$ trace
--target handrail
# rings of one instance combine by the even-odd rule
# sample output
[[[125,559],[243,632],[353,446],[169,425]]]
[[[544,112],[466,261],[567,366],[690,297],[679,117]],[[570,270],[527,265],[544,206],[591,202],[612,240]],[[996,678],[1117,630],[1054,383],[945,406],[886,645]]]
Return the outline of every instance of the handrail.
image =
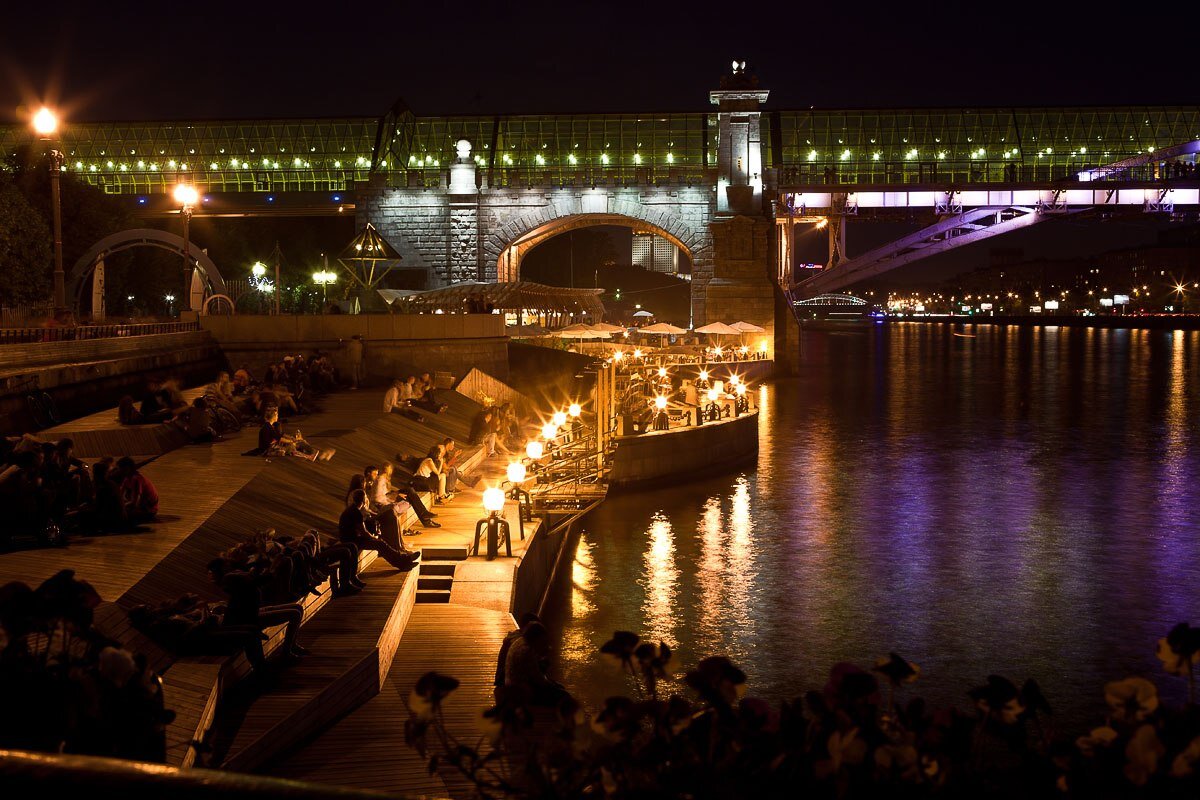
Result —
[[[329,786],[261,776],[194,768],[183,769],[157,764],[91,756],[52,754],[13,750],[0,750],[0,785],[4,786],[7,796],[18,797],[39,795],[68,796],[76,792],[80,795],[119,796],[126,800],[159,800],[165,796],[176,800],[196,800],[218,796],[232,800],[239,798],[305,800],[320,800],[324,798],[345,798],[349,800],[371,800],[399,795]]]
[[[122,338],[151,335],[199,331],[199,322],[170,322],[166,323],[120,324],[48,327],[0,328],[0,345],[74,341],[114,338]]]

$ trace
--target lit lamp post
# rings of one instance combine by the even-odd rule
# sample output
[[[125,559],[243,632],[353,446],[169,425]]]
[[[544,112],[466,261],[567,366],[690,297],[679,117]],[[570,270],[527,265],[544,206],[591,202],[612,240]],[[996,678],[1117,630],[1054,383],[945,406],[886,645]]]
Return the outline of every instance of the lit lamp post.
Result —
[[[669,420],[666,412],[667,402],[667,398],[662,395],[655,396],[654,404],[657,411],[654,426],[654,430],[667,430],[669,426]]]
[[[487,561],[494,560],[498,555],[500,537],[503,532],[507,556],[512,557],[510,530],[509,523],[500,516],[505,504],[505,493],[499,488],[493,487],[485,490],[483,494],[483,505],[489,516],[478,521],[476,526],[472,553],[478,557],[482,537],[485,527],[487,532]]]
[[[167,304],[167,308],[168,316],[172,316],[172,307],[175,300],[174,294],[168,293],[163,297]]]
[[[525,465],[519,461],[508,464],[506,471],[506,476],[512,488],[508,496],[518,502],[518,518],[521,541],[525,540],[524,531],[524,522],[532,519],[531,498],[529,492],[522,488],[521,484],[526,480],[527,472]]]
[[[323,303],[323,312],[324,306],[327,302],[327,286],[336,283],[337,277],[336,273],[329,271],[318,271],[313,273],[312,278],[314,282],[322,287]]]
[[[744,382],[740,382],[735,385],[735,391],[736,395],[735,402],[735,412],[739,415],[748,412],[749,408],[749,400],[747,396],[747,387]]]
[[[184,182],[176,186],[173,192],[173,197],[180,206],[183,223],[183,241],[184,305],[190,307],[192,276],[190,253],[189,233],[190,217],[199,198],[198,193],[195,187]]]
[[[62,151],[55,147],[52,138],[58,127],[58,120],[55,114],[47,108],[43,107],[33,117],[32,122],[34,130],[39,136],[50,163],[51,199],[53,223],[53,243],[54,259],[53,290],[55,310],[55,316],[60,318],[66,313],[65,281],[62,259],[62,235],[60,181],[61,169],[64,157]]]
[[[719,421],[721,416],[721,409],[718,403],[719,394],[716,388],[710,388],[707,392],[706,396],[709,403],[705,410],[707,417],[709,421]]]

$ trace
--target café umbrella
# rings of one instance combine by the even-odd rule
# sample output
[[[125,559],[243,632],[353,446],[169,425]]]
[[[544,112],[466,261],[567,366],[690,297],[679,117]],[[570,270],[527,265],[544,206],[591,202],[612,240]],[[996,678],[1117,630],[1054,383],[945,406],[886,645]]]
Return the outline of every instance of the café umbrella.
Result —
[[[663,336],[663,346],[665,346],[665,337],[669,335],[679,335],[687,333],[687,330],[667,323],[657,323],[641,328],[639,332],[650,334],[659,334]]]

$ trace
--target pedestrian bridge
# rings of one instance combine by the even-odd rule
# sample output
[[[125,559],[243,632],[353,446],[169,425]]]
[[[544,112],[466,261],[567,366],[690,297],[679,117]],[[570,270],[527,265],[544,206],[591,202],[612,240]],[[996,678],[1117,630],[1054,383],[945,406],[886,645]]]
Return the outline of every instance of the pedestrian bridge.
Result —
[[[360,228],[370,221],[402,257],[401,267],[422,272],[428,288],[469,280],[520,280],[522,258],[536,244],[577,227],[617,224],[662,235],[691,257],[692,322],[728,317],[770,324],[780,306],[770,279],[785,293],[802,297],[841,290],[929,255],[1054,218],[1100,209],[1105,213],[1172,213],[1198,203],[1197,146],[1200,136],[1200,107],[1182,105],[1060,108],[826,109],[769,109],[767,92],[738,62],[700,109],[685,113],[416,116],[400,101],[380,116],[321,119],[79,123],[64,126],[61,144],[67,172],[127,200],[139,215],[153,218],[179,214],[168,190],[181,181],[202,189],[196,216],[354,215]],[[924,221],[923,231],[854,257],[845,251],[846,225],[888,218]],[[795,239],[807,226],[827,228],[830,255],[821,269],[795,270]],[[0,127],[0,149],[9,155],[38,145],[24,127]]]

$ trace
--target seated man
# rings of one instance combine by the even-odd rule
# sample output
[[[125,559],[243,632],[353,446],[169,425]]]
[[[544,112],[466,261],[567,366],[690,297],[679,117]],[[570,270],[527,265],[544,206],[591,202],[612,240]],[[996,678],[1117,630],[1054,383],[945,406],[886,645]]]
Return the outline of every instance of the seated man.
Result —
[[[352,543],[364,550],[375,550],[388,564],[401,571],[411,570],[419,561],[420,553],[394,548],[381,539],[371,526],[371,517],[366,492],[361,489],[351,492],[350,501],[339,519],[339,538],[344,542]]]
[[[481,478],[477,475],[469,477],[463,474],[458,465],[461,459],[462,451],[458,449],[453,438],[447,436],[442,443],[444,459],[444,465],[447,477],[448,486],[460,483],[472,488],[476,486]]]
[[[148,385],[148,389],[141,401],[139,412],[140,420],[146,422],[162,422],[171,418],[171,410],[166,403],[163,391],[163,383],[157,379],[151,379]]]
[[[132,458],[124,456],[116,464],[121,479],[120,488],[126,521],[134,525],[156,519],[159,504],[159,496],[152,482],[141,473]]]
[[[540,621],[530,621],[523,627],[520,637],[513,640],[506,654],[503,679],[506,689],[528,692],[531,702],[537,705],[555,706],[566,694],[562,686],[548,677],[546,670],[549,648],[549,633]]]
[[[486,456],[495,456],[497,434],[493,424],[494,410],[490,408],[485,408],[478,412],[473,420],[469,436],[469,440],[472,445],[483,444]]]
[[[383,409],[385,413],[397,413],[422,422],[424,418],[412,408],[411,392],[408,385],[404,380],[396,378],[385,394]]]
[[[305,655],[309,652],[297,642],[298,634],[303,618],[303,607],[296,603],[288,603],[273,605],[262,605],[262,587],[274,579],[268,572],[260,568],[245,570],[232,569],[224,558],[216,558],[207,565],[212,578],[226,593],[229,599],[222,623],[223,627],[236,629],[245,628],[261,630],[279,624],[286,624],[283,651],[285,656],[295,658]],[[248,637],[246,647],[247,658],[256,669],[266,662],[258,637]]]
[[[298,430],[294,436],[288,436],[283,433],[278,417],[278,410],[269,406],[264,413],[264,422],[259,431],[258,447],[246,454],[267,456],[276,455],[286,456],[291,455],[313,461],[329,461],[335,453],[334,449],[319,450],[303,439]]]
[[[423,373],[413,386],[413,405],[420,407],[433,413],[444,413],[449,405],[437,401],[434,384],[429,373]]]
[[[213,428],[212,414],[208,407],[207,401],[203,398],[197,397],[192,404],[180,417],[184,429],[192,443],[220,441],[220,438]]]

